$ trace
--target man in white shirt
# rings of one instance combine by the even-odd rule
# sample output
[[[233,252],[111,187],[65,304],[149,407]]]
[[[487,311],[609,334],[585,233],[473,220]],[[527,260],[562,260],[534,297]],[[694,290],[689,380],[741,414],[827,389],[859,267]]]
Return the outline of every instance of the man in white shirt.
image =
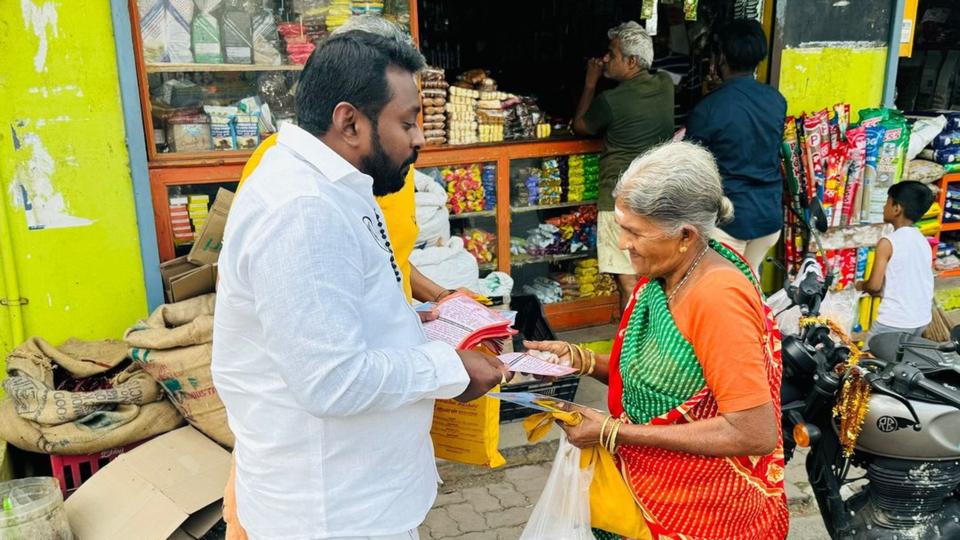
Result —
[[[212,368],[215,385],[226,407],[230,426],[236,437],[238,519],[252,539],[417,539],[416,530],[434,501],[438,479],[429,432],[435,398],[475,399],[506,378],[506,370],[496,358],[427,341],[416,313],[406,302],[383,220],[373,197],[398,191],[424,140],[416,120],[420,107],[414,73],[424,66],[422,57],[411,46],[366,32],[350,32],[328,39],[314,52],[301,75],[297,96],[298,126],[284,125],[275,147],[269,150],[233,204],[220,257]]]

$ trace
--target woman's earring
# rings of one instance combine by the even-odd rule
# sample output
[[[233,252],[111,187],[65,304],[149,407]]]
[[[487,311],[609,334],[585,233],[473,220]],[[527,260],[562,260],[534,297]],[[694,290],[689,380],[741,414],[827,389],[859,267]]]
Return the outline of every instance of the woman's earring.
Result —
[[[686,245],[683,245],[679,248],[679,252],[682,253],[686,253],[688,249]]]

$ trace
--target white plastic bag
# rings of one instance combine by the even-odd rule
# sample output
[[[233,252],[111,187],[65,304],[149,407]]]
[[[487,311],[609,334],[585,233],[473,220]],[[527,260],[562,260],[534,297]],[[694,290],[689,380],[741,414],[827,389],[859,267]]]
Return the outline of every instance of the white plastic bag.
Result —
[[[479,270],[477,260],[469,252],[465,250],[462,238],[453,236],[446,245],[429,247],[422,249],[414,249],[409,258],[410,262],[424,275],[442,287],[447,289],[468,288],[476,286],[479,276]]]
[[[595,540],[590,524],[590,486],[593,474],[592,468],[584,470],[580,468],[580,450],[569,443],[565,435],[561,433],[558,451],[544,489],[519,540]]]
[[[415,196],[416,206],[416,217],[419,228],[417,244],[429,247],[446,244],[450,239],[450,233],[449,212],[446,206],[448,196],[443,188],[429,176],[415,169],[414,177],[416,192]]]
[[[947,120],[943,114],[936,117],[920,118],[913,124],[910,135],[908,150],[906,156],[906,160],[912,160],[946,128]]]
[[[472,291],[488,297],[506,296],[511,295],[514,281],[508,274],[501,272],[495,271],[490,273],[485,277],[478,280],[476,285],[469,287]]]
[[[846,332],[851,332],[858,313],[858,304],[861,293],[851,288],[843,291],[829,291],[820,306],[820,314],[835,322]],[[795,334],[799,332],[799,322],[801,317],[800,308],[795,306],[785,310],[790,303],[784,289],[767,298],[767,303],[776,316],[779,329],[783,335]]]

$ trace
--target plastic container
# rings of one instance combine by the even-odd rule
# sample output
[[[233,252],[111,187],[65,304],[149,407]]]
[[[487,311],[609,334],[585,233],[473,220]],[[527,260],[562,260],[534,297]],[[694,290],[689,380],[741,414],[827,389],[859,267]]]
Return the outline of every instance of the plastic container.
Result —
[[[514,326],[520,333],[514,337],[514,349],[518,351],[523,350],[522,343],[523,339],[535,341],[551,341],[557,339],[544,315],[540,301],[534,295],[517,295],[510,298],[510,309],[517,312],[516,322]],[[502,392],[529,392],[538,393],[573,402],[579,383],[579,378],[575,376],[560,378],[554,382],[532,381],[507,385],[502,388]],[[507,422],[524,418],[538,411],[508,402],[501,402],[500,413],[500,422]]]
[[[146,439],[118,448],[105,450],[97,453],[82,455],[50,455],[53,477],[57,480],[64,499],[66,499],[99,470],[120,455],[135,448],[150,439]]]
[[[0,540],[73,540],[74,536],[70,528],[63,504],[63,498],[57,481],[51,477],[34,477],[0,483],[0,499],[2,506],[0,517]]]

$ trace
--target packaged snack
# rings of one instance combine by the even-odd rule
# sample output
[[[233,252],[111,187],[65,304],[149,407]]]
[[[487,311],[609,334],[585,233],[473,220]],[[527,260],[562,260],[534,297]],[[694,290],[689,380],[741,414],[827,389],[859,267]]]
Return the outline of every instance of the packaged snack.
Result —
[[[935,137],[931,144],[934,149],[941,150],[951,147],[960,146],[960,131],[953,131],[951,132],[945,132]]]
[[[209,151],[211,147],[211,130],[209,117],[202,114],[172,116],[167,122],[166,136],[171,152],[198,152]]]
[[[238,112],[237,107],[204,106],[204,110],[210,117],[210,130],[213,150],[225,151],[236,150],[236,143],[233,130],[233,122]]]
[[[862,204],[861,190],[865,165],[866,143],[866,129],[861,126],[846,130],[847,152],[847,187],[844,192],[843,207],[841,219],[841,225],[849,225],[859,221]]]
[[[253,46],[253,55],[254,63],[266,65],[282,65],[282,57],[280,50],[276,20],[273,12],[268,9],[262,9],[253,15],[252,22]]]
[[[865,133],[865,154],[863,180],[861,189],[863,194],[860,222],[865,223],[871,223],[870,207],[871,195],[873,193],[878,173],[877,169],[881,147],[883,143],[885,129],[881,126],[876,124],[866,128]]]
[[[220,22],[213,13],[220,8],[222,0],[194,0],[196,10],[191,25],[191,44],[193,52],[193,60],[198,63],[204,63],[219,64],[224,62],[221,48]]]
[[[225,62],[231,64],[253,64],[253,29],[251,15],[245,11],[239,10],[228,10],[222,15],[221,35]]]
[[[260,143],[259,115],[255,114],[238,114],[235,118],[234,123],[236,147],[239,150],[254,150]]]
[[[144,61],[151,63],[191,63],[195,62],[192,50],[192,23],[197,10],[193,1],[139,0],[136,4],[140,19],[140,29],[143,46]]]

